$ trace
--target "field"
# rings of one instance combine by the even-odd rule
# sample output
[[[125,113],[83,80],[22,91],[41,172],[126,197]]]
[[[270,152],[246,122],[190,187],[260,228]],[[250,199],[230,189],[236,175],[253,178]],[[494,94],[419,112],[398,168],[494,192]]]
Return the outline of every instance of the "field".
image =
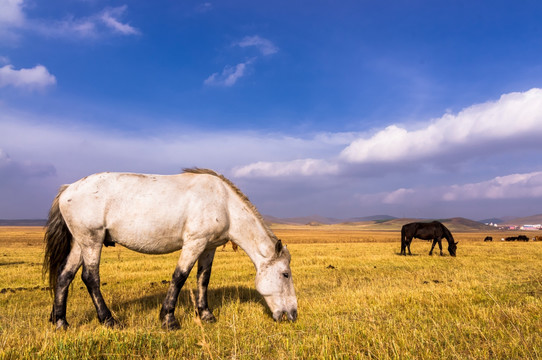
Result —
[[[542,359],[542,242],[498,242],[506,233],[455,233],[459,255],[455,258],[448,256],[444,240],[445,256],[429,256],[430,243],[415,239],[412,245],[413,256],[399,256],[399,234],[395,231],[370,231],[350,226],[275,226],[274,231],[288,246],[292,255],[292,270],[298,298],[299,319],[295,322],[274,323],[260,295],[254,289],[254,267],[245,253],[232,251],[231,247],[217,251],[209,291],[209,303],[218,321],[213,324],[201,324],[195,319],[190,293],[196,289],[195,274],[191,275],[181,293],[176,313],[182,327],[180,331],[161,330],[158,313],[179,253],[155,256],[137,254],[121,247],[104,248],[101,266],[102,290],[106,301],[124,327],[109,330],[99,324],[90,298],[79,276],[74,281],[68,301],[68,321],[71,326],[67,331],[56,331],[48,321],[52,301],[41,273],[43,228],[35,227],[0,227],[0,359],[32,358],[55,359],[138,358],[293,359]],[[485,243],[481,240],[491,234],[496,241]]]

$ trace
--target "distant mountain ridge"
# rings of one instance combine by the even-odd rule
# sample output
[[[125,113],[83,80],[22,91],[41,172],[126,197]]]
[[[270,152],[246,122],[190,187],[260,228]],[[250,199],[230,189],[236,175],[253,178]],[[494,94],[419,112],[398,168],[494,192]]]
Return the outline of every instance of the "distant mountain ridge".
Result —
[[[380,230],[395,231],[400,230],[403,225],[412,222],[428,222],[436,220],[441,222],[452,231],[468,232],[469,231],[490,231],[495,229],[494,227],[487,225],[483,222],[473,220],[461,217],[457,217],[444,219],[397,218],[387,215],[377,215],[344,219],[328,218],[314,215],[316,216],[284,218],[280,218],[268,216],[263,217],[269,224],[298,225],[341,225],[361,226],[365,229],[370,230]],[[513,218],[505,223],[516,224],[535,224],[542,223],[542,214],[529,217],[521,218]]]
[[[384,221],[396,219],[395,217],[387,215],[375,215],[363,217],[357,217],[345,219],[341,219],[314,215],[302,217],[298,217],[280,218],[268,215],[263,215],[264,220],[269,223],[282,224],[295,224],[302,225],[319,223],[320,224],[328,225],[344,223],[350,223],[372,221]]]
[[[263,215],[264,220],[269,224],[286,224],[295,225],[320,224],[327,225],[340,224],[373,223],[383,228],[388,227],[396,227],[400,224],[417,221],[424,222],[432,219],[406,218],[399,218],[387,215],[375,215],[343,219],[314,215],[302,217],[295,217],[281,218],[268,215]],[[542,224],[542,213],[536,215],[521,217],[504,217],[494,218],[477,221],[459,217],[444,219],[435,219],[451,226],[460,229],[487,229],[486,223],[515,225],[536,224]],[[0,226],[45,226],[47,221],[46,219],[0,219]]]
[[[542,224],[542,214],[537,214],[539,215],[526,216],[528,217],[513,218],[505,221],[506,224],[524,225],[527,224]]]
[[[46,219],[16,219],[14,220],[0,219],[0,226],[45,226],[47,221]]]

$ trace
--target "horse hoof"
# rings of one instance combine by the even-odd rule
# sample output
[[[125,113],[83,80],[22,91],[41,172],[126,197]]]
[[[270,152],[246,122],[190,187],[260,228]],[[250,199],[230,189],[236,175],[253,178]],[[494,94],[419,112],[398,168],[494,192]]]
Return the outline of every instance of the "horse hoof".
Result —
[[[181,328],[180,324],[175,318],[171,316],[172,317],[166,317],[162,323],[162,328],[165,330],[177,330]]]
[[[200,319],[205,322],[209,323],[213,323],[216,322],[216,319],[212,312],[208,310],[204,311],[203,310],[200,314]]]
[[[110,328],[116,328],[120,327],[120,322],[115,319],[116,318],[110,317],[103,321],[103,325]]]
[[[56,330],[67,330],[67,329],[69,326],[68,322],[66,320],[60,319],[56,321]]]

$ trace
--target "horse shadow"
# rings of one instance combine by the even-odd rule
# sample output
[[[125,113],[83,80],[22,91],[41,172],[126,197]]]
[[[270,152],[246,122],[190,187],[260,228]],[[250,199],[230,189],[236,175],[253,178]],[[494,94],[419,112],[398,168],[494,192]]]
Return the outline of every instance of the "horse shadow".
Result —
[[[263,298],[255,289],[243,286],[227,286],[227,287],[208,289],[208,299],[209,307],[215,316],[219,319],[222,307],[226,304],[234,302],[245,303],[258,303],[263,306],[267,315],[272,316],[271,312],[267,307]],[[122,312],[128,308],[132,307],[146,311],[154,310],[156,313],[157,322],[162,303],[166,296],[167,287],[157,290],[150,289],[149,294],[143,296],[118,302],[112,299],[108,302],[111,309],[114,313],[118,313]],[[197,289],[182,289],[179,295],[176,307],[176,313],[179,318],[187,314],[194,314],[195,309],[190,293],[192,290],[197,297]],[[93,307],[85,313],[83,321],[88,322],[96,318],[96,312]],[[119,316],[118,320],[122,323],[126,322],[123,316]]]

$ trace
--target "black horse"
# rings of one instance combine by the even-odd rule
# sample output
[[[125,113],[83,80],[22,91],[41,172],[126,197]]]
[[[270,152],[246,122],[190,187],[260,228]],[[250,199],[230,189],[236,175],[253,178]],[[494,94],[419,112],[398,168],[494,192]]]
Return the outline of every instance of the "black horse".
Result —
[[[406,255],[406,248],[411,256],[410,245],[413,238],[417,238],[425,240],[433,240],[432,246],[429,255],[431,255],[436,244],[438,243],[440,250],[440,255],[443,256],[441,239],[445,237],[448,242],[448,250],[451,256],[456,256],[457,242],[455,242],[451,233],[443,224],[437,221],[427,223],[419,222],[415,222],[403,225],[401,232],[401,255]]]

